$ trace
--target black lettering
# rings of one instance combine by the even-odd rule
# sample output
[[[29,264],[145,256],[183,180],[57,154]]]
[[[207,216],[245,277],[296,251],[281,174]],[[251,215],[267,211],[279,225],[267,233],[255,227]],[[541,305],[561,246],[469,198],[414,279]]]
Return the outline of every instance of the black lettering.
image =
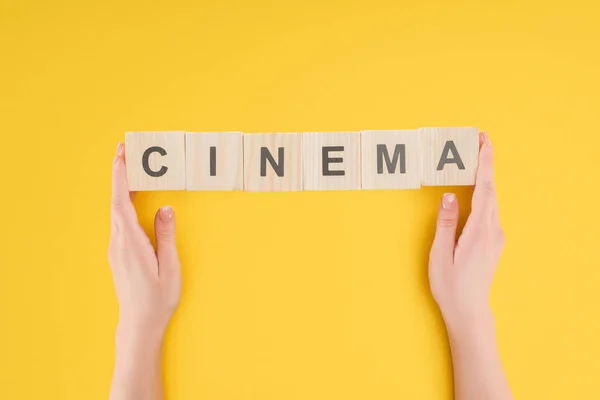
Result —
[[[455,145],[453,141],[447,141],[445,145],[439,162],[437,166],[438,171],[444,170],[443,169],[446,164],[450,164],[454,163],[457,164],[458,169],[462,170],[466,169],[459,155]],[[452,158],[448,158],[448,153],[452,153]]]
[[[396,169],[396,165],[399,164],[400,172],[401,174],[406,173],[406,163],[405,148],[405,144],[396,144],[393,156],[391,161],[390,159],[388,150],[386,145],[380,144],[377,147],[377,174],[383,174],[383,165],[384,159],[389,174],[393,174]]]
[[[322,172],[323,176],[345,176],[345,170],[336,170],[332,171],[328,168],[330,163],[342,163],[344,159],[340,157],[336,158],[329,158],[329,151],[344,151],[344,146],[329,146],[322,148]]]
[[[144,170],[149,176],[154,177],[160,177],[166,174],[169,168],[163,165],[158,171],[152,170],[149,165],[149,158],[152,153],[157,153],[161,155],[161,156],[165,156],[167,153],[165,149],[158,146],[154,146],[149,148],[143,153],[142,162],[142,166]]]
[[[276,162],[272,155],[266,147],[261,147],[261,151],[260,156],[261,160],[260,171],[260,176],[265,178],[266,174],[266,165],[267,159],[278,177],[284,177],[284,148],[279,146],[278,151],[278,162]]]
[[[210,150],[210,157],[209,161],[210,167],[209,165],[210,171],[210,176],[216,176],[216,147],[212,146],[211,146],[209,152]]]

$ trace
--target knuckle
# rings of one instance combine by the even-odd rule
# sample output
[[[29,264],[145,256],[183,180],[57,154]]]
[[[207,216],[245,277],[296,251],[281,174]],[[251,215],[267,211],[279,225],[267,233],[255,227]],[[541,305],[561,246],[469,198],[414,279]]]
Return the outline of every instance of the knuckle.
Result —
[[[157,239],[163,241],[170,241],[174,239],[175,235],[175,231],[172,229],[158,229],[156,232]]]
[[[488,197],[494,197],[496,194],[496,189],[493,181],[489,180],[487,180],[483,182],[482,187],[484,195]]]
[[[440,216],[438,220],[438,226],[441,227],[453,227],[457,225],[457,219],[453,217],[449,216]]]
[[[109,258],[115,258],[125,250],[126,246],[126,237],[122,235],[118,234],[116,235],[112,235],[109,242],[108,251]]]
[[[122,210],[124,206],[124,202],[123,201],[120,197],[116,196],[111,199],[111,208],[116,211],[120,211]]]

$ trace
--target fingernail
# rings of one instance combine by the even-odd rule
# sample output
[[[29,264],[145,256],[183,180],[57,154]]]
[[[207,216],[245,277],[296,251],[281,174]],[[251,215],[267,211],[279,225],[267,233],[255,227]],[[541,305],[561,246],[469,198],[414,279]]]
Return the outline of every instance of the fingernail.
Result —
[[[490,145],[491,145],[491,143],[488,135],[487,132],[483,132],[483,135],[485,144]]]
[[[122,157],[123,155],[123,150],[124,146],[122,142],[119,142],[117,146],[116,153],[118,157]]]
[[[456,202],[456,198],[455,194],[451,193],[446,193],[443,195],[442,202],[442,207],[445,209],[449,209],[453,207]]]
[[[160,208],[159,213],[159,217],[162,222],[168,222],[172,220],[174,215],[173,207],[169,206],[165,206]]]

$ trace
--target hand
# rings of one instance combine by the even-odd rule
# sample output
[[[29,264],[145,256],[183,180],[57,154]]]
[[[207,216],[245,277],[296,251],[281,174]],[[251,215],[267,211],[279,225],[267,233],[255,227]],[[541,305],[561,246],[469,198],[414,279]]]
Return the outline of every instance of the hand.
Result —
[[[116,336],[116,358],[110,400],[149,399],[162,399],[162,384],[160,374],[162,343],[167,326],[179,303],[181,290],[180,264],[175,241],[175,217],[171,207],[160,208],[155,217],[156,251],[138,222],[127,183],[123,144],[119,143],[113,163],[113,185],[111,219],[111,234],[108,255],[119,305],[119,319]]]
[[[478,320],[491,318],[489,303],[489,293],[498,261],[504,245],[504,236],[499,222],[498,209],[493,172],[493,148],[486,133],[481,133],[480,138],[479,164],[472,202],[472,211],[457,243],[455,239],[459,213],[459,206],[455,195],[450,193],[445,194],[440,205],[435,238],[430,252],[429,271],[430,284],[433,296],[439,306],[450,333],[474,323]]]
[[[115,287],[119,303],[119,327],[148,335],[151,332],[163,334],[179,302],[181,290],[180,264],[175,241],[175,217],[171,207],[164,207],[158,210],[155,217],[156,251],[138,222],[127,184],[124,154],[124,147],[121,142],[118,147],[113,167],[113,184],[111,230],[109,249],[109,260],[112,270]]]

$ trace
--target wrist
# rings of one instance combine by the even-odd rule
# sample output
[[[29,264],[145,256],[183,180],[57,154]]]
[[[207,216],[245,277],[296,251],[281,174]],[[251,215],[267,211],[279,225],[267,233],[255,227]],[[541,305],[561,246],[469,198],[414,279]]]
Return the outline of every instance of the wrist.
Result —
[[[120,321],[117,326],[115,336],[115,340],[117,352],[122,351],[142,351],[140,350],[151,351],[161,349],[164,337],[165,329],[162,329],[154,327],[145,327]]]
[[[123,379],[127,379],[132,376],[136,376],[141,366],[159,365],[162,357],[163,332],[149,329],[144,331],[136,328],[119,323],[115,336],[116,353],[115,360],[115,375]]]
[[[461,313],[443,314],[446,327],[450,340],[461,340],[463,339],[470,340],[495,329],[495,323],[492,311],[488,306],[479,310],[475,310],[465,313]]]

